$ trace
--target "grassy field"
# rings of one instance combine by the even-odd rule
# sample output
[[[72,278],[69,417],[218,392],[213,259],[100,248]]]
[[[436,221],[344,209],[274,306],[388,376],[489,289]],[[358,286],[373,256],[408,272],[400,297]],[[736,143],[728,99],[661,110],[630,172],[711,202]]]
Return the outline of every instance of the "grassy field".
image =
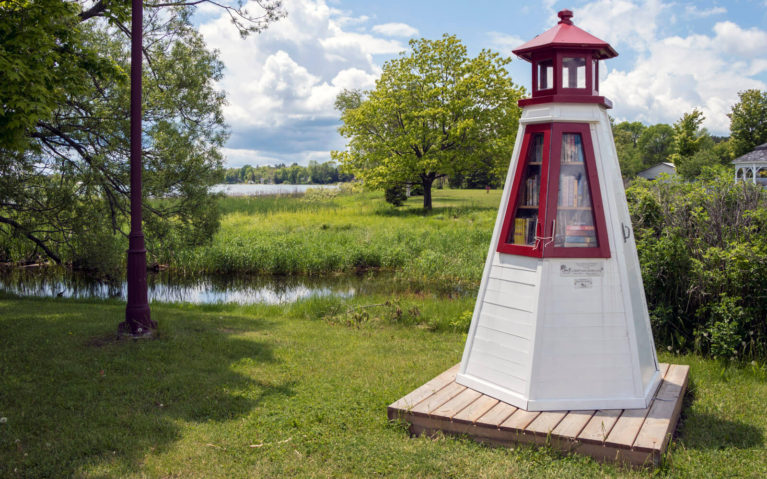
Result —
[[[767,382],[763,365],[722,368],[719,363],[690,356],[661,355],[661,360],[692,365],[690,395],[675,444],[662,467],[656,471],[626,469],[574,456],[566,457],[545,448],[496,449],[479,445],[465,438],[411,439],[401,426],[387,423],[385,406],[460,360],[465,334],[428,326],[449,323],[466,301],[412,296],[400,299],[432,319],[407,319],[407,310],[398,319],[395,308],[387,306],[367,318],[347,321],[354,314],[341,314],[334,300],[309,300],[282,306],[215,306],[153,305],[153,315],[160,323],[160,338],[149,341],[115,341],[114,333],[125,307],[119,303],[0,298],[0,477],[370,477],[653,477],[767,477]],[[378,303],[382,298],[356,298],[357,306]]]
[[[384,202],[381,192],[333,196],[332,192],[324,191],[312,192],[302,197],[222,198],[221,203],[223,214],[220,229],[209,246],[175,252],[175,256],[161,259],[182,272],[297,274],[314,275],[374,268],[399,271],[410,280],[434,280],[478,284],[486,255],[500,198],[501,191],[457,190],[434,190],[434,209],[427,213],[422,210],[420,198],[411,198],[403,207],[395,208]]]

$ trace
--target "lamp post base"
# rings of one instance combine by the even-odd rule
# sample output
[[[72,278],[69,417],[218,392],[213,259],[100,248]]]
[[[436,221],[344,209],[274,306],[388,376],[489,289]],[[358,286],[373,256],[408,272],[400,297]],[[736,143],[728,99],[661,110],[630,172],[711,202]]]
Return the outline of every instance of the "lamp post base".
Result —
[[[157,323],[150,318],[150,309],[148,305],[133,306],[129,305],[126,308],[126,320],[118,324],[118,336],[122,337],[143,338],[149,338],[154,337],[157,329]]]

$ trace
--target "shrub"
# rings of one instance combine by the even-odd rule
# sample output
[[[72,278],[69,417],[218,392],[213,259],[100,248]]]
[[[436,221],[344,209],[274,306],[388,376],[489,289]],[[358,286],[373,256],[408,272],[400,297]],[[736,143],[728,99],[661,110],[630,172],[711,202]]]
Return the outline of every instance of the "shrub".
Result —
[[[679,178],[668,178],[653,182],[638,179],[626,191],[634,227],[648,305],[657,343],[681,350],[692,350],[720,357],[767,355],[767,292],[767,195],[764,190],[751,184],[733,182],[731,173],[705,169],[696,182],[686,182]]]
[[[403,185],[396,185],[385,189],[385,201],[397,207],[401,206],[407,199],[406,191]]]

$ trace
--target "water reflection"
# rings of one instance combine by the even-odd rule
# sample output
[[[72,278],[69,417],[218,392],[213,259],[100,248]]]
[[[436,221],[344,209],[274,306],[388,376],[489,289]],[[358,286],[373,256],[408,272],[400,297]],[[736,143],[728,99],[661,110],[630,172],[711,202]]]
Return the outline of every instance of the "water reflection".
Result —
[[[390,274],[379,274],[347,275],[316,278],[291,276],[287,277],[243,276],[207,276],[185,277],[166,272],[148,274],[148,293],[150,302],[185,302],[198,304],[221,303],[254,304],[281,304],[312,296],[330,296],[350,297],[359,294],[383,293],[388,294],[405,291],[428,292],[440,295],[461,295],[466,293],[446,285],[426,287],[402,282]],[[42,268],[0,269],[0,290],[20,296],[57,297],[87,299],[92,298],[125,300],[127,296],[127,285],[124,280],[108,281],[79,272],[74,272],[61,268],[46,267]]]

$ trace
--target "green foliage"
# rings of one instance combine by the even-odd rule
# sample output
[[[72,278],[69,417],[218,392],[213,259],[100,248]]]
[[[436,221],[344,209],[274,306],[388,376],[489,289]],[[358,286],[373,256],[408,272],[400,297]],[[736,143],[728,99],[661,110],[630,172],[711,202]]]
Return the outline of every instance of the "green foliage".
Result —
[[[643,124],[639,122],[623,122],[612,125],[614,139],[622,174],[627,177],[633,177],[640,171],[645,169],[643,159],[638,147],[638,141],[645,128]]]
[[[725,357],[764,356],[767,352],[767,325],[764,320],[767,315],[767,304],[764,286],[767,282],[767,193],[757,186],[732,182],[731,172],[705,168],[696,182],[686,182],[678,178],[667,178],[652,182],[637,180],[626,191],[634,226],[648,304],[658,342],[683,350],[692,350]]]
[[[673,125],[674,133],[674,142],[673,144],[674,152],[671,156],[672,162],[678,167],[682,163],[690,158],[701,149],[708,140],[711,144],[707,146],[713,146],[713,143],[705,130],[701,127],[705,117],[700,110],[694,109],[691,113],[686,113]]]
[[[123,261],[129,206],[129,84],[126,72],[130,71],[129,38],[118,26],[125,20],[129,3],[94,3],[94,11],[110,21],[81,21],[86,17],[66,1],[66,9],[48,1],[23,3],[19,15],[30,20],[17,24],[7,10],[0,10],[0,34],[12,39],[3,41],[3,61],[16,61],[15,71],[34,76],[44,89],[55,83],[49,96],[41,95],[34,99],[48,106],[28,110],[14,107],[2,121],[16,126],[1,133],[24,138],[24,143],[2,137],[0,144],[0,239],[14,242],[12,261],[32,260],[40,256],[82,267],[112,270]],[[221,147],[227,136],[222,113],[224,94],[213,87],[223,67],[191,24],[189,8],[150,9],[144,23],[145,73],[143,80],[144,161],[143,191],[146,198],[144,220],[150,254],[156,256],[184,246],[206,242],[216,230],[219,221],[216,200],[208,192],[208,187],[220,179]],[[43,37],[30,47],[46,50],[54,43],[53,53],[42,52],[39,66],[34,52],[18,49],[13,36],[32,37],[36,32]],[[12,104],[20,93],[11,82],[0,87],[3,104]],[[42,66],[49,73],[25,73],[24,69]],[[43,6],[51,9],[37,12]]]
[[[4,165],[10,152],[22,152],[29,148],[30,134],[39,120],[48,120],[58,105],[66,101],[70,94],[81,92],[89,74],[98,80],[105,75],[116,73],[109,61],[98,56],[93,45],[87,43],[85,33],[79,28],[78,3],[59,0],[7,0],[0,3],[0,105],[0,147],[5,151],[0,157],[0,165]]]
[[[637,142],[637,146],[642,157],[642,162],[643,170],[662,162],[666,162],[673,151],[673,137],[674,131],[672,127],[666,124],[656,124],[649,126],[643,130]]]
[[[335,101],[344,125],[338,131],[349,140],[347,151],[335,151],[331,154],[345,169],[364,181],[367,188],[383,189],[400,184],[421,184],[424,189],[424,209],[431,209],[431,188],[435,179],[470,170],[481,161],[507,163],[511,152],[519,116],[518,100],[524,90],[513,84],[505,67],[511,61],[485,49],[471,59],[464,45],[455,36],[445,35],[439,40],[410,40],[411,53],[385,63],[381,77],[372,91],[343,91]]]
[[[659,163],[669,161],[669,156],[673,153],[674,129],[668,125],[662,124],[646,126],[639,122],[624,122],[612,124],[612,130],[622,174],[625,178],[633,178],[638,173]]]
[[[712,168],[721,167],[721,171],[730,171],[732,168],[726,168],[722,165],[716,151],[712,148],[706,148],[698,151],[689,158],[678,158],[676,172],[686,179],[691,180],[696,178],[707,168]]]
[[[733,107],[729,116],[731,121],[730,128],[732,139],[734,156],[737,157],[752,151],[755,147],[767,142],[767,91],[761,91],[754,89],[738,92],[739,100]]]
[[[385,189],[385,201],[390,204],[396,207],[401,206],[407,199],[406,188],[402,185],[395,185]]]

